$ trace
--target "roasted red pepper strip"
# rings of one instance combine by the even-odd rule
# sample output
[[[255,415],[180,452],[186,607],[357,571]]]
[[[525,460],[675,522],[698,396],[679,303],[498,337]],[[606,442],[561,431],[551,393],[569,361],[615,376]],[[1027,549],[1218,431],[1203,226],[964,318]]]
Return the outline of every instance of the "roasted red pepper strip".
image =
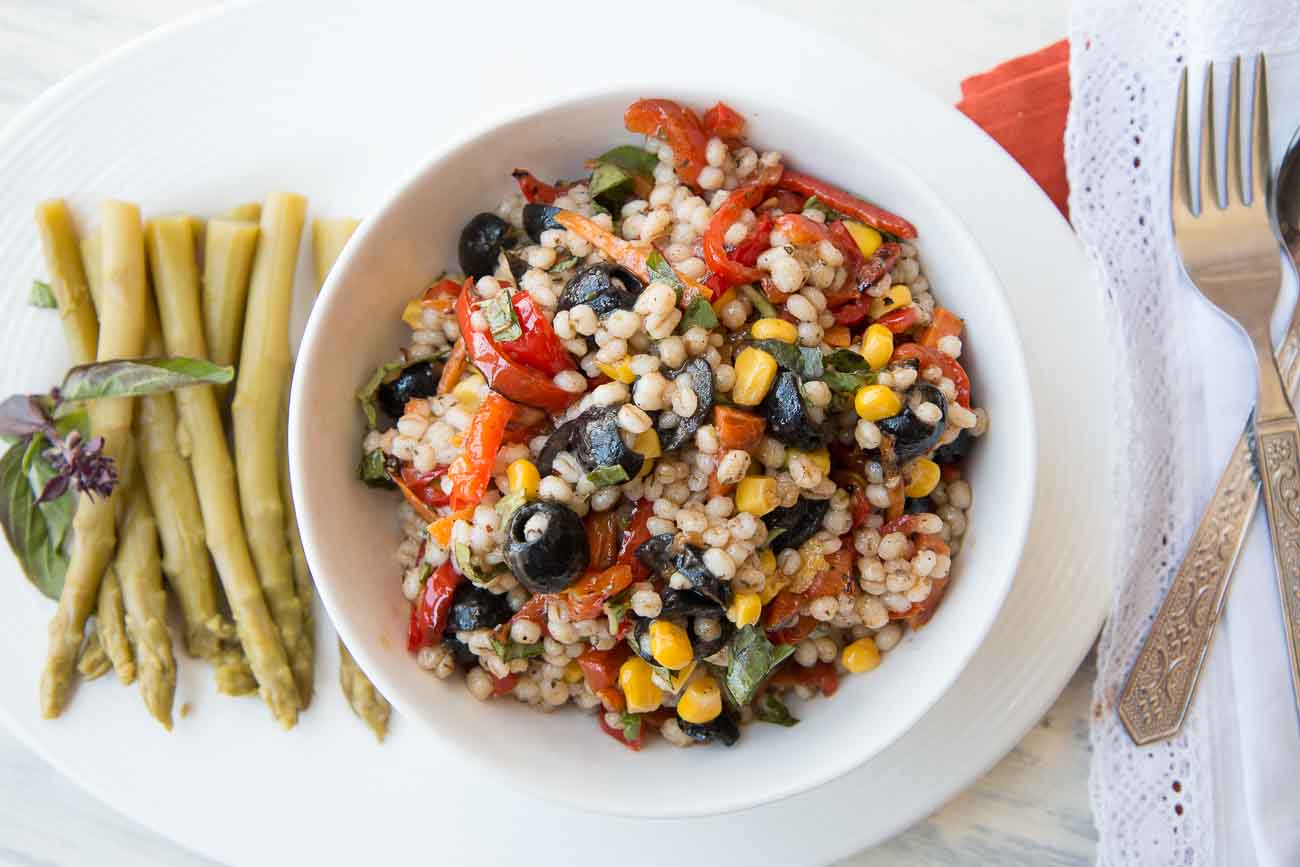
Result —
[[[764,628],[770,632],[781,630],[794,624],[798,616],[801,600],[799,596],[788,590],[782,590],[766,605],[763,611],[764,617]]]
[[[766,250],[770,248],[770,235],[774,221],[770,213],[766,213],[759,217],[753,228],[743,241],[734,248],[731,254],[731,258],[742,265],[751,267],[755,265],[759,256]]]
[[[952,380],[956,388],[956,397],[959,404],[969,409],[970,405],[970,380],[964,369],[957,360],[937,350],[915,343],[906,343],[895,348],[892,361],[917,359],[923,367],[938,366],[945,376]]]
[[[852,572],[854,560],[854,551],[851,537],[848,546],[841,547],[839,551],[827,556],[827,568],[819,571],[807,589],[801,594],[805,599],[810,600],[825,596],[835,596],[852,591]]]
[[[643,99],[635,102],[626,110],[624,118],[626,128],[632,132],[666,139],[672,148],[677,165],[677,174],[688,184],[696,186],[700,172],[708,165],[706,155],[708,138],[695,114],[689,109],[673,101],[665,99]]]
[[[838,249],[847,262],[855,262],[861,259],[860,251],[851,237],[838,221],[830,225],[821,224],[799,213],[781,215],[775,222],[774,228],[795,244],[800,245],[816,244],[823,240],[828,241]],[[831,226],[840,226],[841,232],[833,232]]]
[[[617,264],[621,265],[647,282],[654,279],[649,267],[649,257],[655,250],[651,245],[641,242],[632,242],[618,237],[586,217],[573,211],[559,210],[554,217],[555,222],[589,242]],[[708,299],[712,297],[711,288],[669,267],[684,287],[681,300],[683,307],[699,294]]]
[[[653,503],[647,499],[642,499],[638,504],[626,529],[616,562],[631,567],[633,581],[643,580],[649,576],[649,569],[636,555],[636,550],[650,538],[648,521],[653,515]]]
[[[500,349],[511,359],[519,364],[539,370],[552,377],[561,372],[575,367],[572,357],[556,335],[550,322],[530,294],[518,291],[513,293],[511,301],[520,325],[521,336],[514,340],[497,342]]]
[[[832,241],[845,257],[844,267],[848,274],[851,281],[856,273],[857,274],[864,261],[863,253],[842,221],[836,220],[828,224],[827,228],[832,237]]]
[[[852,529],[856,530],[863,525],[871,514],[873,509],[865,494],[864,489],[855,485],[852,489],[850,508],[852,519]]]
[[[937,349],[941,339],[948,336],[960,336],[964,326],[964,321],[947,309],[942,307],[935,307],[932,314],[932,322],[922,331],[918,342],[930,348]]]
[[[628,657],[630,652],[626,642],[615,646],[609,650],[601,651],[593,648],[587,650],[577,658],[577,662],[583,673],[586,684],[594,694],[617,685],[619,671],[622,664]]]
[[[546,635],[547,614],[546,610],[549,603],[554,597],[550,594],[540,594],[530,597],[518,611],[507,622],[496,627],[494,634],[497,639],[504,642],[508,639],[510,627],[515,622],[526,620],[536,623],[542,627],[542,631]]]
[[[908,537],[915,532],[915,525],[920,517],[915,514],[906,514],[888,522],[879,528],[879,532],[882,537],[892,532],[899,532]]]
[[[422,498],[407,485],[403,479],[405,471],[394,478],[390,472],[390,478],[403,495],[406,500],[412,507],[420,518],[427,523],[431,523],[436,520],[438,516]]]
[[[639,752],[642,748],[644,741],[644,725],[635,740],[629,741],[625,736],[622,728],[615,728],[610,726],[606,721],[604,711],[598,711],[596,715],[598,719],[601,729],[607,734],[630,749]]]
[[[442,639],[455,590],[462,579],[449,560],[427,579],[416,604],[413,608],[408,630],[408,651],[415,652],[422,648],[439,644]]]
[[[766,198],[768,191],[782,178],[782,168],[778,166],[764,166],[755,178],[732,191],[715,213],[704,235],[703,250],[706,263],[715,276],[719,276],[731,285],[756,282],[764,276],[764,272],[750,265],[742,264],[730,255],[726,249],[725,236],[728,229],[740,218],[744,211],[758,206]]]
[[[488,332],[476,331],[471,326],[470,295],[473,279],[468,279],[456,303],[456,315],[469,359],[484,376],[491,387],[509,399],[559,414],[581,395],[564,391],[544,374],[511,361],[501,350]]]
[[[856,325],[867,317],[872,299],[864,294],[860,294],[856,299],[835,308],[834,315],[836,324],[847,326]],[[830,302],[828,297],[828,307]]]
[[[616,564],[602,571],[589,573],[566,591],[569,598],[569,614],[571,623],[594,618],[602,614],[604,602],[632,584],[632,571],[628,565]]]
[[[877,319],[872,323],[883,325],[895,334],[903,334],[916,325],[920,317],[918,309],[913,304],[893,310]]]
[[[413,466],[402,466],[401,477],[406,488],[428,507],[435,508],[447,505],[450,501],[449,495],[442,490],[441,479],[447,472],[447,467],[437,467],[428,473],[418,473]]]
[[[904,218],[869,203],[829,183],[797,171],[786,169],[780,183],[781,187],[808,197],[815,196],[833,210],[880,230],[905,239],[916,238],[917,229]]]
[[[886,273],[893,270],[901,254],[901,247],[896,242],[888,241],[881,244],[869,259],[863,259],[859,254],[855,268],[849,271],[849,278],[842,288],[827,295],[827,306],[833,309],[849,302],[865,298],[865,288],[876,283]],[[833,223],[844,235],[848,234],[841,222]]]
[[[736,449],[747,451],[756,448],[762,440],[767,421],[759,415],[719,404],[714,409],[714,423],[722,446],[728,449]]]
[[[518,675],[512,673],[502,678],[493,676],[493,694],[499,697],[508,694],[514,687],[518,680]]]
[[[795,623],[782,629],[768,633],[769,640],[776,644],[782,644],[795,645],[807,638],[819,625],[819,621],[810,616],[801,616]]]
[[[818,663],[810,667],[804,667],[794,663],[787,663],[772,675],[770,683],[775,686],[787,688],[801,684],[805,684],[819,689],[827,698],[837,692],[839,680],[834,662],[830,663]]]
[[[719,101],[705,113],[702,119],[703,128],[707,136],[734,141],[740,139],[743,135],[745,123],[743,116],[724,103]]]
[[[493,465],[502,442],[507,425],[515,410],[514,404],[496,392],[490,392],[471,420],[465,432],[460,452],[447,471],[452,486],[450,500],[452,508],[457,510],[476,505],[482,498],[491,479]]]
[[[516,169],[512,173],[526,202],[533,203],[552,204],[561,192],[558,187],[542,182],[528,171],[521,169]]]

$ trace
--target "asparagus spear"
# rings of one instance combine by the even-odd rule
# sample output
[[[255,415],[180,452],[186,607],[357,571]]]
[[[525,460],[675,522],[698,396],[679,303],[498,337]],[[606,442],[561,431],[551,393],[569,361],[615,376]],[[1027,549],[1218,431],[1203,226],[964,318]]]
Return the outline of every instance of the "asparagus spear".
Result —
[[[340,656],[339,682],[343,692],[352,710],[373,732],[381,743],[386,736],[391,710],[389,703],[377,690],[357,665],[340,638],[338,645]]]
[[[285,534],[291,559],[295,591],[300,605],[302,620],[302,636],[297,656],[291,659],[304,707],[310,703],[314,686],[314,651],[315,641],[313,621],[314,585],[306,559],[298,528],[290,484],[287,455],[280,460],[279,487],[285,515]],[[286,387],[282,408],[278,442],[283,450],[287,441],[288,391]]]
[[[329,272],[348,241],[359,225],[360,220],[350,217],[336,217],[334,218],[317,218],[312,224],[312,239],[318,287],[323,285]]]
[[[202,285],[203,320],[210,360],[225,365],[235,364],[238,359],[250,273],[259,232],[257,223],[227,219],[213,219],[208,224]]]
[[[73,522],[74,535],[68,570],[56,612],[49,626],[49,650],[40,688],[42,712],[47,718],[58,716],[68,700],[76,659],[81,646],[85,624],[96,602],[99,586],[116,542],[114,507],[117,495],[96,499],[83,492]],[[144,253],[139,210],[136,206],[111,200],[102,206],[102,304],[99,309],[100,329],[96,358],[102,361],[140,356],[143,347],[145,282]],[[94,400],[89,408],[92,435],[104,437],[104,452],[123,467],[122,457],[128,449],[133,410],[131,397]]]
[[[208,545],[235,618],[238,635],[264,699],[276,719],[287,728],[295,724],[300,703],[285,651],[263,596],[244,535],[232,463],[222,430],[219,410],[211,387],[203,386],[180,390],[175,394],[181,421],[188,433],[192,452],[191,465],[195,479]],[[165,343],[169,354],[197,357],[208,357],[202,329],[197,270],[189,224],[183,217],[151,220],[148,230],[150,257]]]
[[[257,690],[257,682],[245,656],[237,647],[222,652],[215,668],[215,680],[218,691],[225,695],[238,696],[250,694]]]
[[[123,596],[120,581],[114,568],[111,564],[106,570],[100,583],[97,595],[96,631],[101,645],[121,683],[128,686],[136,679],[136,667],[134,655],[126,629]]]
[[[105,652],[96,629],[88,630],[87,637],[78,659],[77,668],[79,674],[87,681],[96,679],[107,673],[112,667],[111,662]]]
[[[355,714],[367,724],[382,743],[385,736],[391,712],[390,704],[363,673],[339,638],[340,668],[339,679],[344,695]],[[312,227],[313,251],[319,289],[359,222],[353,218],[317,218]],[[291,511],[288,532],[291,549],[295,550],[296,569],[302,549],[297,527]],[[310,588],[311,581],[304,555],[301,560],[301,572]],[[292,503],[286,493],[286,500],[292,510]]]
[[[236,465],[244,524],[265,597],[288,654],[302,706],[307,706],[312,688],[312,646],[303,626],[303,604],[296,591],[285,531],[285,511],[278,483],[284,452],[280,437],[280,419],[289,369],[289,319],[292,303],[293,280],[307,200],[290,193],[272,193],[263,208],[260,232],[248,296],[235,395],[231,410],[237,458]]]
[[[64,201],[59,198],[40,203],[36,209],[36,219],[51,287],[55,296],[66,339],[75,366],[95,361],[98,341],[98,322],[71,215]]]
[[[170,634],[166,625],[166,602],[159,557],[157,528],[144,485],[137,484],[122,493],[128,504],[122,524],[121,537],[114,568],[121,581],[127,629],[135,649],[142,696],[151,714],[169,731],[172,725],[171,713],[176,679],[176,670]]]

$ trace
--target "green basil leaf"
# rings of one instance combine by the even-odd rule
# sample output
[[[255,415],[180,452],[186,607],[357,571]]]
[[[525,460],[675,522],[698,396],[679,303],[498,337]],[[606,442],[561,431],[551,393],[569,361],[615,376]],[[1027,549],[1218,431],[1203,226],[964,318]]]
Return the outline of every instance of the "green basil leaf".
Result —
[[[806,200],[801,210],[803,211],[814,210],[819,211],[826,215],[826,222],[844,219],[843,215],[823,202],[815,195]]]
[[[592,199],[609,193],[624,190],[629,185],[631,178],[627,173],[617,166],[610,163],[600,162],[594,169],[589,181],[589,194]]]
[[[624,739],[629,742],[633,742],[639,739],[641,735],[642,720],[640,715],[624,713],[621,716],[621,720]]]
[[[709,301],[701,296],[697,296],[690,302],[684,313],[679,326],[679,332],[684,333],[693,327],[700,327],[710,330],[716,328],[718,324],[718,319]]]
[[[0,459],[0,521],[6,538],[29,581],[47,598],[58,600],[62,590],[67,568],[67,559],[52,538],[44,511],[36,505],[37,494],[33,490],[28,474],[22,470],[31,443],[25,439],[11,446]]]
[[[609,630],[611,635],[617,635],[622,622],[630,607],[631,587],[605,601],[603,607],[609,622]]]
[[[793,717],[786,705],[774,693],[768,692],[759,699],[754,708],[755,718],[760,721],[787,727],[792,727],[800,721]]]
[[[393,378],[412,362],[404,360],[398,360],[385,363],[377,367],[371,376],[357,393],[357,397],[361,404],[367,420],[369,429],[376,429],[378,421],[378,405],[375,397],[380,386]]]
[[[484,575],[474,564],[469,546],[463,542],[456,542],[453,547],[456,564],[461,574],[477,586],[483,586],[491,582],[492,576]]]
[[[579,260],[575,257],[570,257],[557,261],[548,271],[552,274],[557,274],[567,270],[577,265]]]
[[[620,465],[613,465],[599,467],[587,474],[587,478],[597,489],[627,482],[629,478],[625,469]]]
[[[764,351],[773,356],[780,366],[794,373],[804,380],[820,379],[825,371],[820,350],[814,347],[804,347],[773,339],[752,340],[753,346]]]
[[[659,252],[656,250],[647,256],[647,266],[653,280],[657,280],[673,287],[679,300],[681,297],[685,286],[674,270]]]
[[[28,295],[28,302],[31,306],[46,309],[57,309],[57,300],[50,285],[40,280],[33,280]]]
[[[751,625],[739,630],[731,641],[730,656],[724,683],[734,702],[741,707],[748,705],[772,671],[793,653],[795,648],[790,645],[773,645],[761,629]]]
[[[769,548],[773,541],[781,535],[786,532],[786,528],[776,528],[768,532],[764,545]]]
[[[825,359],[826,366],[845,373],[866,374],[872,373],[870,365],[862,355],[850,349],[841,348],[836,350],[828,355]]]
[[[363,454],[358,470],[358,478],[371,487],[390,488],[396,487],[389,474],[387,456],[381,449],[374,449]]]
[[[37,504],[47,524],[51,545],[57,549],[62,547],[72,524],[76,501],[74,492],[70,489],[53,500]],[[36,434],[32,438],[23,459],[22,470],[28,476],[32,491],[39,497],[49,481],[59,475],[43,453],[48,447],[48,442],[43,434]]]
[[[494,637],[490,639],[492,648],[504,662],[510,662],[517,659],[526,659],[542,655],[545,651],[543,643],[539,641],[535,644],[523,644],[512,640],[505,644]]]
[[[598,157],[597,162],[613,165],[631,174],[646,177],[653,177],[653,173],[658,164],[658,159],[656,155],[633,145],[622,145],[613,148]]]
[[[508,342],[519,339],[523,332],[512,303],[512,292],[504,287],[498,294],[479,304],[478,309],[485,317],[492,335],[497,341]]]
[[[763,318],[777,318],[779,315],[775,307],[760,290],[750,284],[744,284],[741,288],[742,291],[758,311]]]
[[[822,379],[828,387],[837,392],[855,393],[860,388],[875,381],[875,375],[867,376],[848,373],[828,369],[824,371]]]
[[[201,359],[177,357],[173,358],[149,358],[103,362],[77,366],[68,372],[60,389],[61,401],[71,401],[144,395],[204,384],[223,384],[231,382],[234,376],[234,367],[222,366]]]

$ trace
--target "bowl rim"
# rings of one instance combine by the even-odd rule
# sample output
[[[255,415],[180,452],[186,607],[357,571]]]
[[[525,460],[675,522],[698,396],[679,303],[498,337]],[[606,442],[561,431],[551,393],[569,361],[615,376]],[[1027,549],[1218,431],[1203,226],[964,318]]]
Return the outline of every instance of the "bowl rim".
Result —
[[[1039,435],[1034,397],[1021,335],[1000,276],[976,236],[936,190],[907,163],[899,159],[891,167],[910,196],[917,196],[930,210],[942,214],[965,249],[962,260],[979,271],[980,279],[991,290],[983,300],[994,306],[993,317],[1006,323],[1009,340],[997,348],[1010,356],[1012,379],[1024,405],[1024,456],[1018,497],[1023,504],[1000,535],[1009,553],[1000,585],[985,595],[992,600],[982,621],[971,628],[972,638],[943,673],[934,678],[932,694],[868,752],[843,751],[844,760],[823,763],[823,767],[792,782],[778,783],[756,796],[731,796],[706,807],[658,809],[648,803],[642,806],[610,805],[582,787],[559,790],[538,784],[534,778],[484,751],[464,749],[464,741],[420,720],[415,700],[386,675],[385,666],[351,624],[345,606],[334,595],[328,579],[315,584],[333,627],[361,669],[400,714],[446,744],[469,763],[546,800],[592,813],[632,818],[668,819],[700,817],[730,813],[789,798],[841,777],[893,745],[906,732],[918,724],[950,690],[989,635],[1018,576],[1036,503],[1039,454]],[[383,216],[447,161],[456,158],[507,125],[521,123],[614,95],[654,91],[669,96],[693,92],[677,85],[663,88],[619,86],[595,86],[548,97],[516,101],[498,108],[430,152],[385,191],[371,215],[363,219],[331,269],[308,318],[298,352],[299,360],[315,353],[323,326],[338,293],[337,287],[358,250],[368,245]],[[307,465],[302,385],[312,365],[295,363],[291,387],[288,429],[289,470],[292,495],[297,502],[305,502],[301,468]],[[327,575],[316,563],[318,544],[311,509],[298,509],[303,548],[314,576]]]

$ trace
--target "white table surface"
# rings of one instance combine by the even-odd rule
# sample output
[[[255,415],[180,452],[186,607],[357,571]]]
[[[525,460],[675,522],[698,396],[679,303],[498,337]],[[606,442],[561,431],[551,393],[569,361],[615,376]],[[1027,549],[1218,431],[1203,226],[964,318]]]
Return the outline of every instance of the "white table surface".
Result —
[[[848,865],[1072,865],[1092,862],[1096,837],[1087,798],[1089,708],[1094,669],[1090,657],[1040,724],[989,774],[922,823],[885,844],[851,858]],[[1060,38],[1066,31],[1069,0],[915,0],[893,4],[863,3],[858,0],[751,0],[770,9],[790,12],[858,43],[864,51],[900,69],[946,101],[956,101],[960,78]],[[91,798],[0,728],[0,864],[177,867],[212,864],[141,827]],[[37,95],[86,63],[160,25],[215,4],[213,0],[0,0],[0,127]],[[21,283],[25,275],[9,275],[7,281]]]

